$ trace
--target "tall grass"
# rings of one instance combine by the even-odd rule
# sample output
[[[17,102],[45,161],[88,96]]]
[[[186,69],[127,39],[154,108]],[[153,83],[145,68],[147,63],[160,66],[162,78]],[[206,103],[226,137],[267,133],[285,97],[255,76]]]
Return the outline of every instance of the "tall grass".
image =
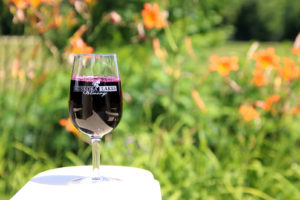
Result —
[[[64,94],[67,90],[67,85],[68,81],[65,80],[62,66],[57,59],[51,57],[39,39],[32,37],[1,37],[0,41],[1,79],[0,78],[1,85],[0,92],[1,96],[0,101],[1,112],[0,116],[1,144],[1,165],[0,169],[1,179],[1,192],[11,194],[15,192],[35,174],[43,170],[54,167],[58,164],[52,158],[53,154],[46,150],[54,144],[55,138],[54,134],[58,127],[55,123],[59,116],[52,116],[66,106],[66,98]],[[60,68],[60,73],[55,72]]]

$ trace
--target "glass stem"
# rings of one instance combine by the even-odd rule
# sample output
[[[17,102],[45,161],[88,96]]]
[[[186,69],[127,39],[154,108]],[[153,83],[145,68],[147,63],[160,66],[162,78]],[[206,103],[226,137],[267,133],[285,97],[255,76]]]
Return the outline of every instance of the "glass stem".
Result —
[[[95,138],[91,137],[92,153],[92,160],[93,170],[92,179],[95,180],[100,180],[100,148],[101,138]]]

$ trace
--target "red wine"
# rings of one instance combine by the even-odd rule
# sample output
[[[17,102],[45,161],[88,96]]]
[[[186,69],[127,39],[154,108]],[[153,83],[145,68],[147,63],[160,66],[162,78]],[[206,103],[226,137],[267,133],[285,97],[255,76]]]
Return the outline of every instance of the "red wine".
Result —
[[[122,115],[122,92],[120,79],[115,77],[91,76],[75,76],[71,78],[70,94],[69,99],[69,111],[71,119],[75,126],[81,131],[94,137],[101,137],[109,132],[116,127],[120,120]]]

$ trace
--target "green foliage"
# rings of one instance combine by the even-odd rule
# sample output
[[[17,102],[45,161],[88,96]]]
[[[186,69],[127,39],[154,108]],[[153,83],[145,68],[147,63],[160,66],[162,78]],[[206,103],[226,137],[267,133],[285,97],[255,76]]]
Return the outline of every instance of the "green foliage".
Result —
[[[140,12],[143,8],[144,1],[100,1],[93,4],[82,3],[87,6],[76,10],[67,2],[55,6],[42,4],[45,25],[51,22],[52,18],[57,17],[57,27],[40,33],[41,37],[0,37],[0,198],[8,198],[21,188],[31,177],[44,170],[65,166],[91,164],[91,147],[58,124],[59,120],[68,117],[68,95],[71,66],[67,61],[68,54],[61,54],[69,44],[69,38],[85,24],[88,30],[80,35],[95,48],[95,52],[113,52],[117,53],[124,95],[124,112],[121,122],[113,133],[106,136],[102,147],[101,164],[140,167],[151,171],[160,183],[163,199],[297,199],[300,193],[299,154],[299,111],[292,114],[291,108],[299,106],[299,78],[294,81],[275,80],[281,76],[279,72],[268,69],[266,73],[271,77],[269,84],[260,88],[256,87],[252,81],[255,64],[251,57],[252,44],[232,42],[228,44],[226,40],[234,31],[232,24],[239,23],[246,26],[237,26],[237,31],[252,29],[251,36],[267,40],[284,38],[286,34],[294,35],[298,25],[298,1],[291,1],[278,0],[270,2],[233,0],[229,2],[221,0],[196,1],[160,1],[160,7],[168,11],[170,25],[162,29],[146,30],[142,38],[136,27],[142,20]],[[210,55],[225,56],[238,56],[239,70],[230,72],[230,76],[223,77],[217,72],[209,72],[209,59]],[[39,29],[34,17],[14,32],[15,25],[6,26],[3,19],[14,17],[0,7],[1,33],[17,33],[36,34]],[[281,57],[288,56],[297,62],[298,57],[290,55],[291,43],[261,43],[261,49],[272,46]],[[260,118],[246,122],[239,112],[239,107],[245,104],[257,107]],[[275,93],[280,95],[280,101],[269,110],[259,109],[256,103]],[[115,10],[122,16],[122,22],[116,24],[109,22],[108,13]],[[24,14],[34,14],[34,8],[29,7]],[[60,21],[61,14],[67,16]],[[290,8],[288,12],[283,8]]]
[[[261,121],[244,122],[238,112],[238,108],[247,98],[249,102],[269,95],[247,82],[251,79],[251,63],[246,67],[247,60],[243,59],[247,53],[249,46],[243,43],[233,43],[215,47],[208,47],[211,43],[199,42],[200,38],[207,38],[207,35],[194,35],[191,39],[196,57],[189,57],[184,40],[176,42],[179,48],[176,52],[168,51],[166,67],[147,45],[125,45],[116,49],[124,93],[124,114],[121,122],[113,133],[106,136],[102,148],[102,164],[140,167],[151,171],[161,185],[163,199],[297,199],[300,185],[299,162],[299,116],[261,112]],[[47,169],[64,166],[90,164],[91,160],[91,150],[88,144],[76,139],[73,134],[67,132],[58,124],[60,119],[67,117],[67,104],[70,70],[70,65],[50,56],[37,38],[1,38],[1,45],[1,69],[5,75],[1,77],[0,94],[0,129],[0,164],[0,194],[11,196],[34,175]],[[241,72],[235,72],[230,75],[243,89],[243,93],[236,93],[215,71],[207,76],[208,56],[213,54],[220,55],[239,56]],[[206,107],[206,111],[200,110],[191,95],[193,89],[199,92]],[[291,45],[287,44],[268,44],[264,46],[274,46],[281,55],[286,55]],[[17,76],[12,76],[12,70],[16,64],[16,60],[20,61]],[[30,66],[34,69],[35,76],[29,76]],[[101,47],[97,51],[108,51],[109,47]],[[248,78],[239,79],[242,73],[248,74]],[[295,82],[295,92],[300,84]],[[165,47],[163,40],[160,48]],[[206,77],[204,81],[201,77]]]
[[[299,1],[287,0],[274,0],[270,1],[248,0],[244,0],[240,7],[237,7],[237,15],[233,23],[236,29],[235,38],[245,40],[256,39],[258,40],[271,41],[287,39],[293,40],[297,35],[300,29],[299,19],[300,7]]]

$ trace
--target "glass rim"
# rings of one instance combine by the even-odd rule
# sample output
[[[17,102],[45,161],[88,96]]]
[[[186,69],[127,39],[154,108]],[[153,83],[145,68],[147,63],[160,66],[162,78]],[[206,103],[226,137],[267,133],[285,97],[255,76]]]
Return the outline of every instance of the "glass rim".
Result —
[[[82,56],[116,56],[116,53],[87,53],[89,54],[83,53],[74,53],[76,54],[72,54],[77,57]]]

